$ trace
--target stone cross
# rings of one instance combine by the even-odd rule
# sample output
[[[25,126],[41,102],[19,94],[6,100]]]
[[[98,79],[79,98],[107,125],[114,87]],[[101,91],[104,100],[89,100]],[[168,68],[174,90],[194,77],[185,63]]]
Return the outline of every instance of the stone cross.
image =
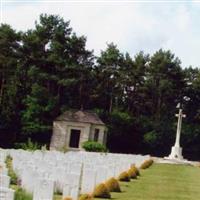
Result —
[[[182,122],[182,118],[185,118],[186,117],[185,113],[184,115],[181,108],[179,108],[179,113],[174,116],[178,117],[177,130],[176,136],[175,147],[180,147],[180,138],[181,132]]]

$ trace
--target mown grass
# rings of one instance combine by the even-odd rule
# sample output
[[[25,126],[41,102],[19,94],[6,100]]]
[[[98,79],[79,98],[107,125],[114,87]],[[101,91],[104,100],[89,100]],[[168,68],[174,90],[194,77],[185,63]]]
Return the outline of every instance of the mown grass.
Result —
[[[137,179],[130,182],[120,182],[121,190],[122,188],[122,193],[112,193],[112,199],[117,200],[195,200],[200,199],[200,168],[196,167],[179,165],[159,164],[154,164],[148,169],[141,171],[141,176]],[[61,200],[63,196],[59,195],[55,195],[53,200]],[[12,185],[11,187],[14,189],[17,189],[17,187]]]
[[[133,180],[128,183],[121,183],[122,193],[112,193],[112,199],[119,200],[195,200],[200,199],[200,169],[196,167],[179,165],[161,164],[154,164],[148,169],[142,170],[141,175],[137,180]]]
[[[16,192],[20,190],[20,187],[16,185],[10,185],[10,188],[14,190],[15,190],[15,198],[17,200],[21,200],[21,199],[25,200],[29,200],[33,198],[28,196],[30,195],[27,195],[17,194],[18,192]],[[62,200],[62,195],[55,194],[53,198],[53,200]],[[16,193],[17,195],[16,197]],[[24,197],[25,196],[27,197]]]
[[[54,195],[54,196],[53,200],[62,200],[62,195]]]

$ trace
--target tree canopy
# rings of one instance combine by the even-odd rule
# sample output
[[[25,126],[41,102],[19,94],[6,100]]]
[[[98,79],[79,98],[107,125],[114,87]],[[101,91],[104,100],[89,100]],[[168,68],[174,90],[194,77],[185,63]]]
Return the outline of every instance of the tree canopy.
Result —
[[[4,147],[14,147],[16,143],[25,142],[30,138],[40,144],[48,144],[52,133],[52,122],[59,114],[68,109],[89,109],[97,112],[108,127],[108,147],[111,152],[146,153],[151,153],[155,155],[165,155],[169,153],[175,139],[176,125],[176,120],[175,116],[177,103],[181,102],[187,117],[184,121],[181,142],[184,147],[184,152],[188,157],[198,159],[200,151],[200,69],[194,67],[182,68],[180,59],[175,56],[171,51],[161,49],[150,55],[140,51],[133,57],[127,52],[121,52],[115,43],[107,43],[107,48],[101,52],[99,56],[95,56],[93,51],[86,49],[86,36],[78,36],[73,30],[69,22],[56,15],[49,15],[43,14],[33,29],[19,32],[14,30],[11,26],[3,23],[0,27],[0,145]]]

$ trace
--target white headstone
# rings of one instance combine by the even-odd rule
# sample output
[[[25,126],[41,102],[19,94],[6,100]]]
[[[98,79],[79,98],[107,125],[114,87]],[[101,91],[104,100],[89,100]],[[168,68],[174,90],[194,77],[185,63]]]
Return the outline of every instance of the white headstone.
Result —
[[[10,177],[6,175],[0,175],[0,187],[2,187],[9,188],[10,182]]]
[[[14,190],[8,188],[0,187],[0,200],[14,200]]]
[[[97,176],[96,170],[89,169],[84,169],[83,172],[83,174],[81,188],[81,193],[85,194],[86,193],[91,193],[96,185],[96,174]]]
[[[37,179],[37,180],[34,187],[33,200],[53,200],[54,187],[54,183],[53,180],[49,179]]]
[[[79,196],[80,190],[80,174],[71,174],[73,173],[66,175],[66,180],[64,181],[63,192],[63,198],[67,197],[71,197],[73,200],[77,200]]]

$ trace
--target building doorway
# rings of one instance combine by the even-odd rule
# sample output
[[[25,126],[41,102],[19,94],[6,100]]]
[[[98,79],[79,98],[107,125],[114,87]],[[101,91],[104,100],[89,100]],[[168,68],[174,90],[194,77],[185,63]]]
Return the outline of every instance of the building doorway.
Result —
[[[98,142],[99,136],[99,129],[95,129],[94,136],[94,141],[97,142]]]
[[[76,129],[71,129],[70,140],[69,146],[72,148],[79,148],[80,134],[81,131]]]

